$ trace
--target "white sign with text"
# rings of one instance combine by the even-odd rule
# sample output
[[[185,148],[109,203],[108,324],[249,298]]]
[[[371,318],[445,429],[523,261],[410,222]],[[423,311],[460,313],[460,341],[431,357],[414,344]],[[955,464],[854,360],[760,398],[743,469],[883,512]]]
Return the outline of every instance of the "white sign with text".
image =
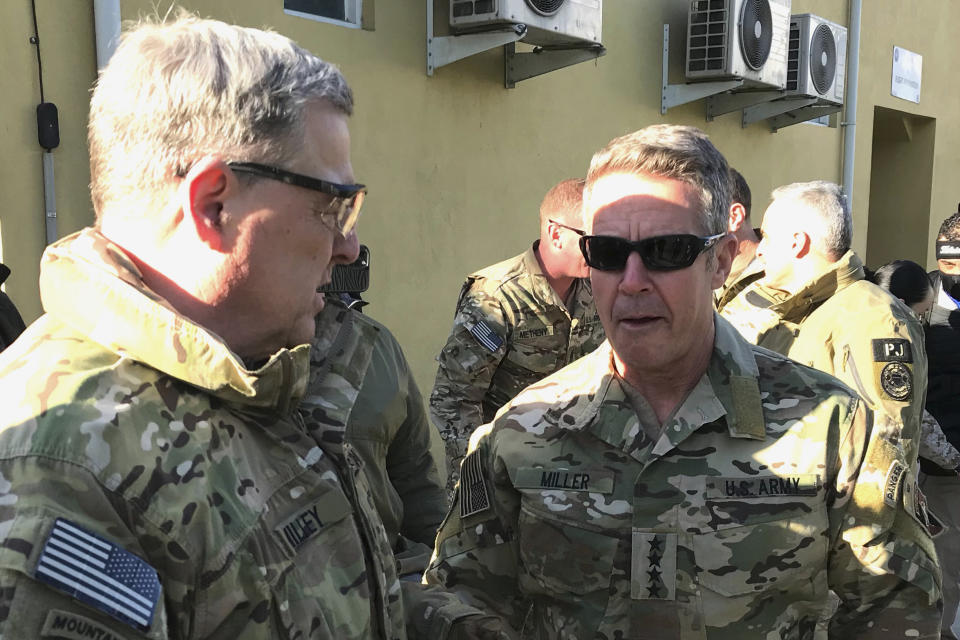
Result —
[[[922,69],[922,56],[918,54],[895,45],[893,52],[892,77],[892,85],[891,92],[894,97],[898,97],[919,104],[920,100]]]

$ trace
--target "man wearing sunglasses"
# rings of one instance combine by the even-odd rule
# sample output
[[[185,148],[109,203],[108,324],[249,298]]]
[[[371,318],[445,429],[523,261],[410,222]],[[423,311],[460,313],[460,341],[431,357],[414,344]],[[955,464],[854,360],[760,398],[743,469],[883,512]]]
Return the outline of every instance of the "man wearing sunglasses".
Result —
[[[43,260],[40,286],[46,312],[0,359],[0,633],[4,638],[406,638],[396,565],[355,451],[343,443],[343,418],[360,382],[355,369],[341,368],[371,355],[353,343],[314,357],[335,372],[320,391],[325,411],[304,412],[298,405],[307,387],[316,320],[333,265],[351,263],[359,253],[355,227],[364,190],[353,178],[348,123],[353,97],[340,71],[280,35],[182,15],[164,23],[145,21],[124,35],[93,93],[88,131],[96,224],[49,247]]]
[[[567,179],[550,189],[540,206],[540,239],[522,254],[469,275],[460,292],[452,331],[437,359],[439,365],[430,400],[431,417],[446,442],[449,493],[453,492],[470,435],[479,425],[492,419],[498,409],[525,387],[554,372],[597,347],[604,339],[603,329],[596,312],[585,265],[579,250],[583,179]]]
[[[736,241],[726,231],[730,195],[726,161],[700,130],[659,124],[612,141],[592,159],[585,191],[585,236],[580,240],[608,342],[587,356],[520,393],[471,439],[454,505],[439,534],[427,581],[447,585],[468,602],[500,614],[526,637],[553,638],[849,638],[936,637],[939,598],[938,569],[928,534],[914,519],[915,488],[903,481],[908,466],[895,438],[857,395],[835,378],[749,344],[713,310],[712,292],[726,280]]]

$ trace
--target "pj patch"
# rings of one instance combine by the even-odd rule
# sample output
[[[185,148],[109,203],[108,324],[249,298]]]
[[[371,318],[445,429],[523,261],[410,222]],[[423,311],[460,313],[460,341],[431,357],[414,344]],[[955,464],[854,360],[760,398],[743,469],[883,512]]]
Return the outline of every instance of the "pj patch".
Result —
[[[884,393],[895,401],[909,401],[912,397],[914,384],[912,370],[913,356],[910,342],[906,339],[896,338],[872,340],[875,372],[879,379],[880,385]]]

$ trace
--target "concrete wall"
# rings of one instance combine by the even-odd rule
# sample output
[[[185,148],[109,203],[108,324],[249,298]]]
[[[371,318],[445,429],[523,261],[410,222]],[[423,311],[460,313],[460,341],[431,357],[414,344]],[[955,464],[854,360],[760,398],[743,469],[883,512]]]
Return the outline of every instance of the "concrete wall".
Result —
[[[758,225],[770,190],[787,182],[816,179],[841,180],[842,130],[803,124],[772,133],[761,123],[741,129],[739,112],[706,123],[703,101],[677,107],[660,116],[662,23],[672,23],[672,81],[680,81],[686,2],[681,0],[608,0],[604,9],[606,57],[520,83],[514,90],[503,89],[503,50],[490,51],[437,70],[434,78],[425,76],[425,0],[378,0],[374,31],[362,31],[283,15],[281,1],[189,0],[181,3],[201,14],[252,26],[271,26],[341,67],[356,92],[357,110],[352,122],[353,162],[357,179],[369,185],[370,193],[360,227],[361,240],[373,249],[373,270],[368,312],[391,327],[405,348],[425,394],[433,384],[434,356],[446,339],[458,290],[466,273],[523,251],[537,235],[537,207],[544,193],[561,178],[583,175],[593,152],[615,136],[653,123],[668,122],[701,126],[749,181],[754,192],[754,223]],[[959,198],[944,191],[958,171],[956,123],[960,90],[950,77],[955,49],[948,26],[960,24],[960,4],[921,0],[902,8],[898,0],[871,0],[865,3],[855,193],[856,249],[866,250],[873,109],[877,104],[939,119],[933,173],[933,211],[946,211]],[[58,156],[62,185],[63,230],[75,228],[90,220],[82,131],[87,87],[94,77],[93,48],[89,1],[39,0],[41,28],[53,33],[59,24],[63,35],[45,50],[45,73],[65,84],[58,97],[65,140]],[[15,74],[0,81],[21,104],[15,112],[5,102],[4,125],[18,129],[1,144],[17,157],[17,199],[2,211],[4,259],[16,272],[9,291],[31,320],[39,311],[34,282],[42,242],[39,157],[31,118],[36,99],[34,53],[25,42],[16,45]],[[894,43],[924,55],[923,102],[919,106],[889,97],[891,51]],[[793,13],[811,12],[846,25],[847,3],[839,0],[793,0]],[[21,8],[0,8],[10,34],[4,47],[29,31]],[[121,0],[124,20],[155,9],[156,0]],[[53,6],[69,14],[56,17]]]

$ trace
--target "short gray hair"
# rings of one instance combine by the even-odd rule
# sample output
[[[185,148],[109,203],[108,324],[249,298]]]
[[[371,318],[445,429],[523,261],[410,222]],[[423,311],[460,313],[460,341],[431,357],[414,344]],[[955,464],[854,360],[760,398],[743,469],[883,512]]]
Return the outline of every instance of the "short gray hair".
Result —
[[[92,97],[88,131],[91,177],[91,194],[98,221],[105,203],[127,199],[140,200],[154,198],[176,176],[183,176],[194,162],[208,154],[218,154],[226,159],[278,163],[294,158],[302,147],[306,106],[312,101],[324,100],[348,116],[353,112],[352,92],[339,71],[280,34],[199,18],[181,10],[171,19],[146,19],[134,25],[123,35],[109,65],[101,72]]]
[[[773,200],[789,200],[805,205],[814,215],[796,218],[800,227],[810,236],[813,248],[823,256],[832,260],[839,260],[849,249],[852,242],[852,218],[847,199],[840,186],[834,183],[825,181],[813,181],[801,183],[794,183],[777,188],[772,193]]]
[[[726,232],[728,224],[731,193],[728,163],[703,131],[694,127],[673,125],[653,125],[632,133],[616,138],[593,156],[586,180],[584,199],[588,199],[597,180],[605,175],[613,173],[642,173],[682,181],[695,187],[699,193],[702,226],[705,233],[712,235]]]

